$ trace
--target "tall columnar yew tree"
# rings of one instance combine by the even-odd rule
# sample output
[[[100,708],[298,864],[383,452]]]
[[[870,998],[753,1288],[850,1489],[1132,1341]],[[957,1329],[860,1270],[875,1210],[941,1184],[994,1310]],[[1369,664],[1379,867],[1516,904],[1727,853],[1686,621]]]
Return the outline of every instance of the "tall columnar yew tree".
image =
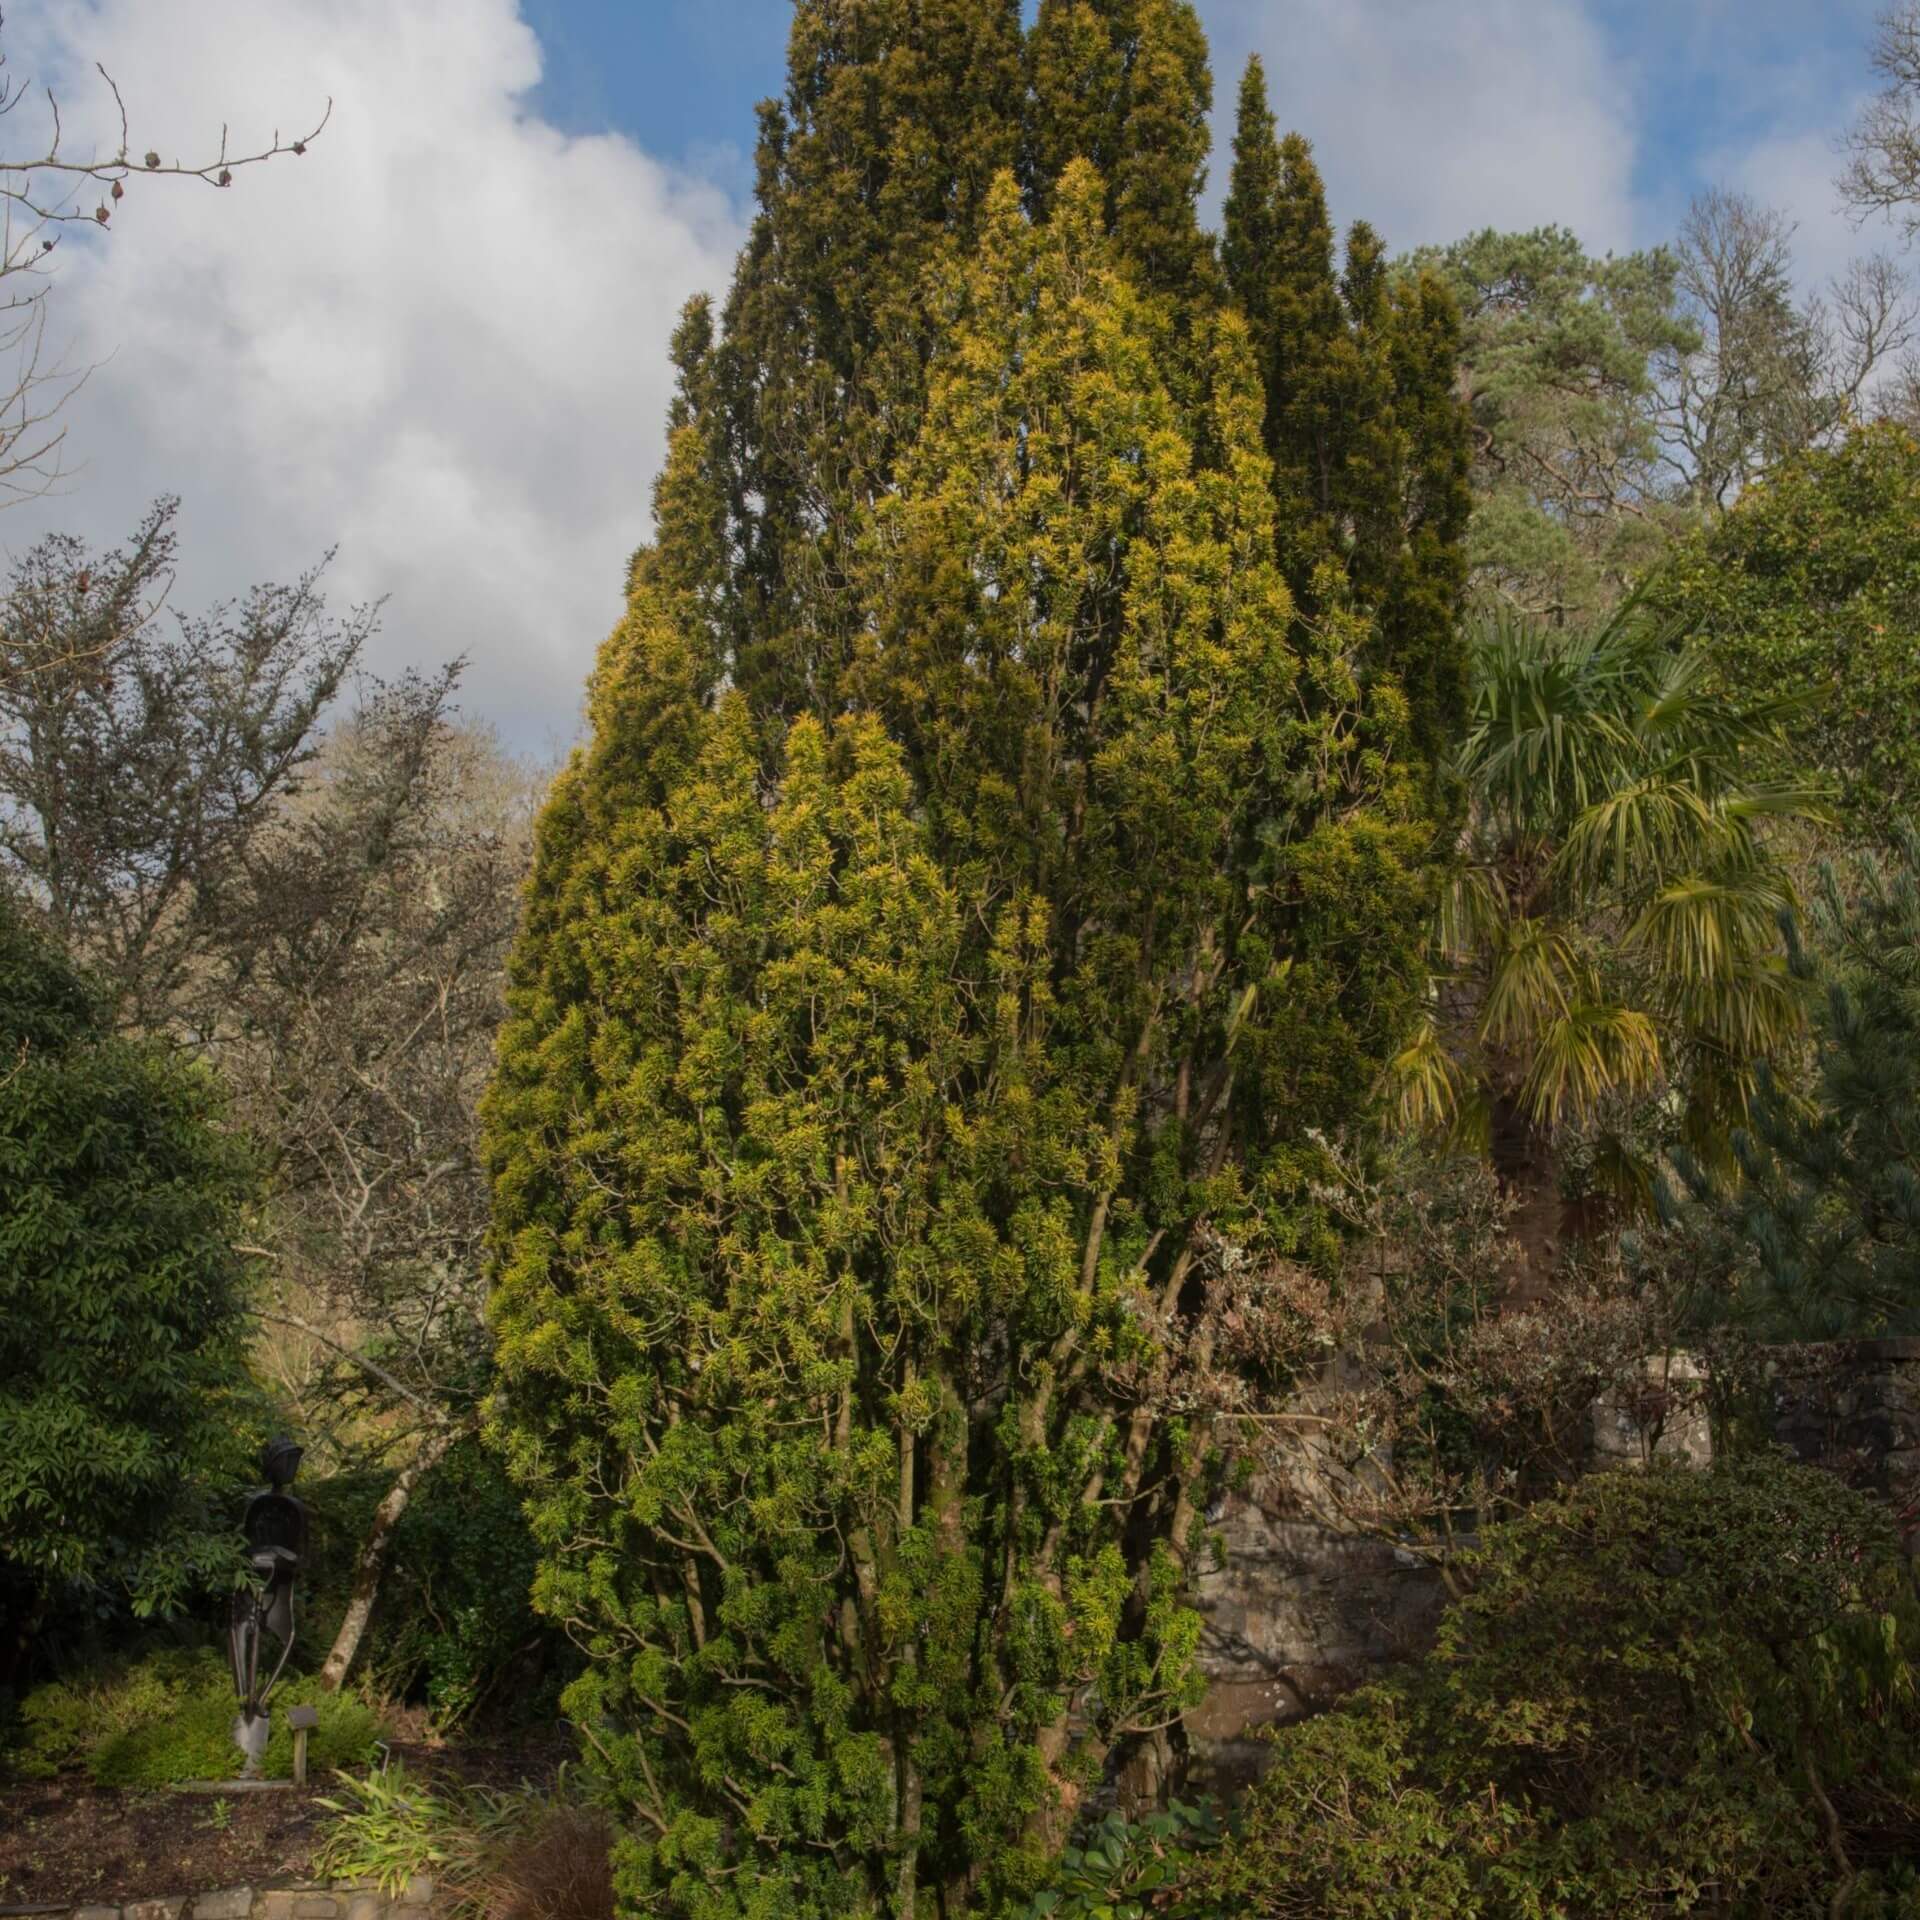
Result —
[[[1238,101],[1232,178],[1224,210],[1223,263],[1232,295],[1246,315],[1266,396],[1266,443],[1273,461],[1281,559],[1296,599],[1309,614],[1344,596],[1370,615],[1372,632],[1363,668],[1395,679],[1408,701],[1415,741],[1436,765],[1457,735],[1465,699],[1465,656],[1454,630],[1466,576],[1465,535],[1471,510],[1470,449],[1457,388],[1461,340],[1457,307],[1430,269],[1392,277],[1379,236],[1363,222],[1352,226],[1340,274],[1323,186],[1307,141],[1296,133],[1278,139],[1259,59],[1249,60]]]
[[[1030,99],[1024,161],[1030,204],[1044,215],[1065,168],[1075,157],[1089,161],[1105,183],[1104,218],[1145,286],[1188,299],[1204,294],[1218,275],[1211,242],[1198,225],[1197,207],[1210,141],[1211,76],[1205,35],[1189,0],[1042,0],[1029,44]]]
[[[922,276],[935,249],[971,243],[988,183],[1019,158],[1024,56],[1019,0],[802,0],[792,21],[786,98],[760,106],[756,170],[760,209],[738,263],[718,348],[705,303],[696,302],[677,346],[683,380],[676,424],[698,419],[706,455],[699,565],[742,672],[758,679],[762,701],[781,713],[807,705],[814,671],[837,659],[858,616],[845,588],[860,505],[890,483],[894,460],[917,428],[934,325],[920,298]]]
[[[1219,1459],[1208,1421],[1232,1387],[1222,1341],[1276,1265],[1331,1250],[1313,1194],[1324,1134],[1356,1122],[1415,1011],[1437,829],[1407,703],[1359,594],[1332,590],[1307,619],[1285,585],[1255,347],[1205,270],[1169,287],[1099,169],[1071,151],[1046,195],[1006,167],[969,203],[969,147],[912,148],[951,180],[881,209],[910,134],[887,117],[888,77],[940,8],[912,8],[856,50],[843,37],[887,8],[799,7],[793,83],[724,332],[697,306],[675,342],[681,375],[655,526],[592,684],[592,738],[559,781],[544,818],[488,1126],[497,1231],[495,1435],[525,1488],[544,1559],[536,1598],[593,1656],[569,1703],[633,1814],[621,1864],[630,1903],[684,1916],[955,1915],[1016,1900],[1119,1745],[1163,1733],[1195,1695],[1196,1620],[1183,1601]],[[1192,27],[1185,5],[1084,3],[1042,12],[1026,71],[1061,18],[1142,64],[1154,22]],[[914,260],[912,354],[841,352],[826,319],[904,302]],[[943,98],[988,151],[1034,152],[1038,80],[997,121]],[[826,44],[846,55],[835,85],[875,106],[813,153]],[[813,279],[820,245],[870,220],[900,231],[839,280]],[[975,46],[991,46],[1010,9],[979,4]]]

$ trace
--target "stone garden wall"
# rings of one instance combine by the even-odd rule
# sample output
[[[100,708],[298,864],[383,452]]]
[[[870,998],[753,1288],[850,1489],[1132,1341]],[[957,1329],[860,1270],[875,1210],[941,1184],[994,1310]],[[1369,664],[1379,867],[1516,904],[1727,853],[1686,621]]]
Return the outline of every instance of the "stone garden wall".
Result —
[[[1196,1785],[1235,1785],[1259,1769],[1260,1727],[1303,1717],[1337,1698],[1387,1662],[1425,1648],[1445,1600],[1437,1574],[1414,1555],[1322,1525],[1314,1516],[1329,1510],[1326,1463],[1303,1445],[1293,1468],[1229,1496],[1211,1518],[1225,1549],[1222,1563],[1198,1582],[1209,1695],[1184,1722]],[[1920,1338],[1780,1348],[1768,1356],[1764,1400],[1774,1440],[1889,1502],[1912,1552],[1920,1553]],[[1645,1385],[1597,1404],[1590,1418],[1590,1459],[1595,1468],[1639,1464],[1657,1456],[1705,1466],[1713,1454],[1700,1370],[1686,1354],[1648,1362]]]
[[[1769,1377],[1771,1428],[1776,1439],[1804,1459],[1839,1473],[1848,1483],[1886,1499],[1900,1525],[1910,1553],[1920,1553],[1920,1338],[1892,1338],[1839,1345],[1782,1349],[1774,1355]]]
[[[1342,1508],[1345,1474],[1314,1437],[1322,1391],[1309,1388],[1292,1403],[1299,1439],[1287,1466],[1228,1494],[1208,1517],[1221,1550],[1197,1583],[1196,1604],[1203,1618],[1202,1665],[1210,1683],[1206,1699],[1184,1717],[1191,1780],[1214,1791],[1239,1785],[1258,1771],[1263,1750],[1255,1737],[1261,1727],[1305,1717],[1349,1691],[1381,1666],[1427,1645],[1445,1598],[1439,1575],[1423,1558],[1338,1528],[1326,1518]],[[1335,1398],[1352,1370],[1336,1362],[1323,1391]]]
[[[428,1920],[434,1909],[435,1887],[431,1879],[418,1875],[393,1896],[362,1882],[286,1883],[144,1899],[120,1905],[38,1906],[0,1906],[0,1916],[34,1916],[34,1920]]]

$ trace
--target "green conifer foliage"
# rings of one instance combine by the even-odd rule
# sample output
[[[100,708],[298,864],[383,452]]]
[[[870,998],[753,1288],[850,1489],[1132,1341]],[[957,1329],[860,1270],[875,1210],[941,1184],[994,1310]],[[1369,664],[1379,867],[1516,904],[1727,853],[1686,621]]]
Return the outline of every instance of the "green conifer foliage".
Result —
[[[1105,222],[1146,285],[1191,299],[1210,286],[1215,272],[1211,242],[1199,227],[1197,209],[1210,144],[1211,74],[1205,35],[1189,0],[1043,0],[1029,42],[1031,97],[1026,167],[1031,205],[1044,214],[1066,167],[1076,158],[1090,162],[1106,184]]]
[[[930,289],[941,326],[920,430],[850,544],[851,647],[810,712],[782,725],[667,541],[701,525],[711,499],[697,416],[677,427],[649,550],[593,685],[593,736],[548,805],[488,1124],[501,1254],[493,1311],[501,1373],[493,1431],[526,1489],[544,1562],[536,1597],[595,1657],[569,1700],[634,1813],[620,1868],[632,1904],[702,1918],[985,1911],[1026,1889],[1115,1746],[1169,1722],[1193,1696],[1197,1620],[1182,1600],[1211,1481],[1217,1301],[1249,1271],[1323,1250],[1312,1130],[1355,1118],[1409,1017],[1427,905],[1426,846],[1399,701],[1366,698],[1347,664],[1366,636],[1350,615],[1302,628],[1278,572],[1260,385],[1239,319],[1205,314],[1179,355],[1171,306],[1143,288],[1108,231],[1105,183],[1079,162],[1036,225],[1010,173],[991,188],[977,244]]]
[[[762,678],[782,711],[806,708],[815,664],[835,658],[852,615],[841,590],[852,516],[860,502],[888,483],[892,460],[916,427],[931,336],[919,296],[921,275],[935,247],[969,238],[989,181],[1018,158],[1024,79],[1019,0],[797,0],[791,29],[786,99],[761,106],[756,183],[760,207],[725,307],[724,343],[682,366],[682,385],[710,390],[705,436],[712,492],[737,555],[718,614],[730,623],[743,675]]]
[[[1307,142],[1297,133],[1278,138],[1258,57],[1249,61],[1240,92],[1222,254],[1229,289],[1248,319],[1267,396],[1266,441],[1274,466],[1281,562],[1299,605],[1310,615],[1348,592],[1376,624],[1366,669],[1395,678],[1407,700],[1419,749],[1437,763],[1462,729],[1466,665],[1455,633],[1466,577],[1463,543],[1471,507],[1468,420],[1456,392],[1460,337],[1455,303],[1436,275],[1390,276],[1380,239],[1362,222],[1350,231],[1343,274],[1336,272],[1335,239],[1322,182]]]
[[[1234,1386],[1217,1345],[1227,1299],[1276,1261],[1330,1257],[1321,1137],[1367,1115],[1383,1067],[1411,1029],[1433,894],[1432,715],[1407,700],[1401,571],[1416,565],[1422,511],[1397,383],[1426,366],[1400,294],[1359,247],[1378,441],[1325,443],[1401,489],[1302,620],[1278,558],[1305,508],[1275,488],[1263,363],[1197,225],[1208,97],[1206,46],[1186,0],[1047,0],[1024,42],[1014,0],[806,0],[796,7],[786,101],[762,112],[760,211],[720,325],[690,307],[666,466],[590,701],[591,741],[555,786],[540,840],[487,1129],[498,1224],[496,1437],[525,1488],[543,1555],[537,1598],[594,1656],[570,1703],[633,1812],[622,1872],[630,1902],[701,1920],[988,1911],[1032,1886],[1076,1805],[1122,1744],[1158,1734],[1194,1694],[1186,1582],[1217,1463],[1209,1421]]]
[[[105,1001],[0,891],[0,1421],[0,1675],[8,1675],[60,1595],[127,1596],[140,1614],[171,1611],[191,1594],[222,1586],[238,1565],[224,1501],[245,1471],[245,1433],[251,1422],[244,1359],[244,1266],[233,1250],[252,1191],[245,1162],[227,1132],[220,1089],[165,1048],[115,1036]]]
[[[1682,1190],[1662,1192],[1664,1219],[1712,1311],[1733,1311],[1769,1337],[1785,1340],[1904,1336],[1920,1331],[1920,991],[1920,835],[1903,823],[1886,855],[1857,857],[1845,871],[1824,870],[1812,904],[1813,940],[1804,945],[1789,922],[1791,969],[1808,990],[1814,1046],[1805,1086],[1787,1084],[1763,1065],[1747,1128],[1733,1136],[1739,1177],[1723,1183],[1695,1161],[1681,1160]]]

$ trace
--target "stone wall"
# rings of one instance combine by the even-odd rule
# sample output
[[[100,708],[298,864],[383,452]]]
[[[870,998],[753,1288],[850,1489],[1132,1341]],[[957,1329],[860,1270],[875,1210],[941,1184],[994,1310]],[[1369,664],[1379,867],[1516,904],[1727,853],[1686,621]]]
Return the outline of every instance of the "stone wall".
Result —
[[[1760,1412],[1772,1441],[1888,1503],[1912,1552],[1920,1525],[1920,1337],[1774,1347],[1766,1353],[1760,1382]],[[1648,1363],[1648,1387],[1638,1394],[1609,1397],[1594,1408],[1592,1438],[1596,1465],[1627,1464],[1661,1455],[1706,1465],[1714,1454],[1701,1370],[1688,1355]]]
[[[1393,1659],[1420,1652],[1429,1642],[1445,1598],[1437,1573],[1415,1555],[1329,1527],[1316,1517],[1340,1503],[1326,1500],[1328,1464],[1303,1445],[1293,1467],[1227,1497],[1213,1517],[1222,1552],[1219,1565],[1197,1583],[1209,1696],[1186,1719],[1190,1780],[1207,1788],[1233,1786],[1257,1771],[1262,1753],[1258,1729],[1316,1712]],[[1774,1440],[1890,1503],[1911,1551],[1920,1554],[1920,1338],[1778,1348],[1766,1358],[1764,1412]],[[1658,1456],[1704,1467],[1714,1455],[1702,1371],[1690,1355],[1649,1360],[1644,1384],[1599,1402],[1590,1410],[1589,1457],[1594,1468],[1640,1465]]]
[[[1237,1786],[1258,1771],[1262,1750],[1256,1736],[1261,1727],[1302,1717],[1338,1698],[1387,1662],[1420,1651],[1429,1641],[1445,1597],[1437,1573],[1427,1562],[1381,1542],[1340,1534],[1304,1515],[1287,1487],[1270,1480],[1229,1497],[1216,1517],[1225,1550],[1221,1565],[1200,1578],[1196,1602],[1203,1619],[1202,1664],[1210,1680],[1206,1699],[1185,1716],[1190,1778],[1212,1790]]]
[[[35,1916],[37,1920],[428,1920],[434,1910],[435,1886],[431,1879],[417,1875],[393,1896],[365,1882],[293,1883],[238,1887],[192,1895],[172,1895],[139,1900],[121,1905],[76,1905],[0,1906],[0,1916]]]
[[[1920,1338],[1888,1338],[1832,1345],[1780,1349],[1770,1357],[1768,1418],[1775,1438],[1808,1462],[1826,1466],[1853,1485],[1886,1499],[1900,1525],[1910,1553],[1920,1552]]]
[[[1232,1789],[1258,1771],[1263,1751],[1257,1731],[1318,1711],[1389,1661],[1418,1652],[1429,1642],[1445,1596],[1432,1563],[1381,1540],[1342,1531],[1329,1521],[1357,1491],[1346,1470],[1315,1437],[1321,1412],[1331,1413],[1352,1370],[1336,1363],[1319,1388],[1308,1388],[1292,1404],[1298,1427],[1287,1465],[1229,1493],[1209,1516],[1217,1546],[1214,1566],[1198,1579],[1195,1600],[1203,1622],[1201,1661],[1210,1685],[1204,1702],[1184,1716],[1189,1780],[1210,1790]]]

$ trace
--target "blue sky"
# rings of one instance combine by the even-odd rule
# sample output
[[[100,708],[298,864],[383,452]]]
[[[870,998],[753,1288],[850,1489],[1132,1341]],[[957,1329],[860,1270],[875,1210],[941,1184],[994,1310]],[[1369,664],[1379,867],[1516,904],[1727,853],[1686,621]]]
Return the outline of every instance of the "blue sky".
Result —
[[[1591,25],[1626,96],[1623,124],[1630,134],[1634,241],[1661,238],[1694,190],[1723,181],[1754,150],[1810,140],[1823,157],[1861,94],[1870,89],[1869,48],[1880,0],[1590,0],[1575,10]],[[541,40],[547,66],[535,99],[542,114],[575,133],[616,129],[651,150],[744,196],[751,188],[752,103],[781,87],[788,0],[525,0],[523,12]],[[1321,9],[1291,0],[1199,0],[1215,44],[1216,94],[1228,103],[1245,51],[1260,43],[1277,86],[1280,115],[1329,151],[1330,171],[1338,176],[1343,141],[1338,99],[1286,83],[1289,37],[1314,34]],[[1460,25],[1497,8],[1475,7],[1473,0],[1395,0],[1393,5],[1350,8],[1373,15],[1383,43],[1395,37],[1395,16]],[[1424,231],[1408,241],[1444,237]]]
[[[73,142],[118,138],[93,62],[102,59],[126,91],[134,146],[197,153],[229,122],[239,148],[335,105],[332,123],[305,159],[246,172],[229,195],[133,183],[108,232],[77,233],[58,255],[49,325],[68,366],[93,371],[67,409],[69,478],[54,497],[0,513],[0,559],[56,527],[104,545],[122,537],[155,494],[179,493],[184,557],[176,600],[196,605],[298,572],[332,547],[335,598],[385,603],[373,667],[384,673],[466,655],[468,708],[538,753],[572,738],[594,649],[618,615],[626,558],[646,534],[669,385],[666,339],[688,295],[724,289],[749,213],[754,104],[782,81],[786,0],[22,0],[5,15],[9,74],[55,82]],[[1314,139],[1338,219],[1370,218],[1395,248],[1446,240],[1480,226],[1570,225],[1597,251],[1653,243],[1671,234],[1693,192],[1709,184],[1742,188],[1799,220],[1798,264],[1809,288],[1885,235],[1855,234],[1835,212],[1836,143],[1874,84],[1868,55],[1878,0],[1197,0],[1214,47],[1217,98],[1230,102],[1247,52],[1262,52],[1282,119]]]

